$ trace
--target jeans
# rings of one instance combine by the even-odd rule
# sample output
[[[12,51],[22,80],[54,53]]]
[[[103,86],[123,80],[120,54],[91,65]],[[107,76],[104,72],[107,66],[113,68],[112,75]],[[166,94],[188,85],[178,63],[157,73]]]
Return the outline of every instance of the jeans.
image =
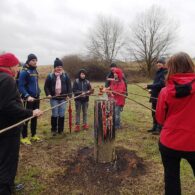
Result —
[[[56,106],[62,103],[64,104],[61,105],[53,109],[52,110],[52,117],[64,117],[66,108],[66,103],[63,103],[64,102],[66,101],[64,99],[62,100],[51,99],[50,102],[51,107],[52,107]]]
[[[87,124],[87,114],[88,106],[88,102],[75,101],[76,115],[76,125],[80,125],[80,114],[82,108],[83,116],[83,124]]]
[[[120,128],[121,127],[120,120],[120,114],[122,110],[123,106],[119,106],[115,105],[115,128]]]
[[[165,195],[181,195],[181,191],[180,174],[180,162],[182,158],[187,160],[191,166],[195,177],[195,152],[190,152],[178,151],[170,149],[164,146],[160,143],[159,142],[159,147],[163,164],[164,168],[164,172],[165,188]]]

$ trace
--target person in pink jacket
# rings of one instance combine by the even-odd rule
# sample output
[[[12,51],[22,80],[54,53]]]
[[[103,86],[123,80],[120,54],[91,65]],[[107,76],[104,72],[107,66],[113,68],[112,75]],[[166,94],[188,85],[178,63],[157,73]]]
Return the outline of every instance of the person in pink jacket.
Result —
[[[194,107],[195,103],[195,80],[194,65],[191,59],[188,54],[181,52],[172,56],[167,63],[168,71],[166,87],[163,88],[160,93],[157,104],[156,114],[156,118],[159,124],[163,125],[163,127],[160,136],[159,147],[161,154],[163,164],[164,168],[165,188],[165,195],[181,195],[180,174],[180,162],[182,158],[186,159],[192,167],[195,176],[195,119],[194,121],[195,111]]]
[[[125,83],[123,79],[123,73],[121,69],[117,68],[113,68],[112,70],[114,74],[114,78],[112,81],[111,79],[110,88],[113,91],[112,96],[113,94],[113,98],[115,101],[115,128],[117,129],[121,128],[120,115],[121,111],[122,111],[125,104],[125,97],[123,95],[119,95],[122,94],[126,95],[126,87]],[[113,93],[116,92],[118,93]],[[118,94],[119,92],[120,94]]]

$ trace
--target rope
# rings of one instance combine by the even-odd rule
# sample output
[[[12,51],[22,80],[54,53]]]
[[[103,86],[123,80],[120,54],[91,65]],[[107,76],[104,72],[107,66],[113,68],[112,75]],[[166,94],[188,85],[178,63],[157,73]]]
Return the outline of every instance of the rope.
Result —
[[[130,92],[128,92],[128,94],[137,95],[135,96],[145,97],[153,99],[157,99],[156,100],[159,98],[151,97],[143,95]]]
[[[32,116],[30,117],[25,119],[15,124],[1,130],[0,129],[0,134],[1,134],[11,129],[20,125],[29,120],[31,120],[31,119],[36,117],[37,116]],[[43,114],[48,111],[60,106],[68,102],[69,101],[73,100],[89,92],[85,92],[84,94],[81,94],[72,98],[69,99],[53,107],[47,109],[43,111]]]
[[[122,96],[140,105],[154,112],[157,112],[153,109],[148,107],[141,103],[136,101],[137,100],[132,99],[125,95],[115,91],[111,90],[109,90],[109,92],[113,92],[114,93]]]

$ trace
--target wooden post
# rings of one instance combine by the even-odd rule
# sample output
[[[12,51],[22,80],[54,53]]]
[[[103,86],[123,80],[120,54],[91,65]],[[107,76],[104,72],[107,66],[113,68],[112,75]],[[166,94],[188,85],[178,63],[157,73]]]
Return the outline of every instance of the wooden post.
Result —
[[[99,100],[95,100],[94,113],[94,140],[95,138],[94,154],[95,160],[102,163],[111,162],[115,159],[115,126],[114,124],[115,120],[115,116],[114,112],[115,108],[115,102],[112,100],[107,100],[101,99]]]

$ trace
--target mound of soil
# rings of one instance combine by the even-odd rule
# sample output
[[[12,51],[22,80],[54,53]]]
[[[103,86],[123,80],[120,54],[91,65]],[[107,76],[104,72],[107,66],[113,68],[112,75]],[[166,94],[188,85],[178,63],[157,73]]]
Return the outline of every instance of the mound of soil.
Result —
[[[140,176],[145,174],[146,169],[142,158],[138,157],[134,151],[131,151],[121,147],[116,148],[116,156],[117,156],[115,161],[111,163],[98,163],[94,161],[93,148],[86,147],[79,150],[76,156],[71,159],[63,161],[62,164],[67,167],[66,171],[65,171],[64,175],[58,175],[58,181],[63,185],[69,186],[70,191],[75,189],[79,189],[76,194],[119,194],[118,190],[126,180],[129,180],[129,178],[137,178]]]

